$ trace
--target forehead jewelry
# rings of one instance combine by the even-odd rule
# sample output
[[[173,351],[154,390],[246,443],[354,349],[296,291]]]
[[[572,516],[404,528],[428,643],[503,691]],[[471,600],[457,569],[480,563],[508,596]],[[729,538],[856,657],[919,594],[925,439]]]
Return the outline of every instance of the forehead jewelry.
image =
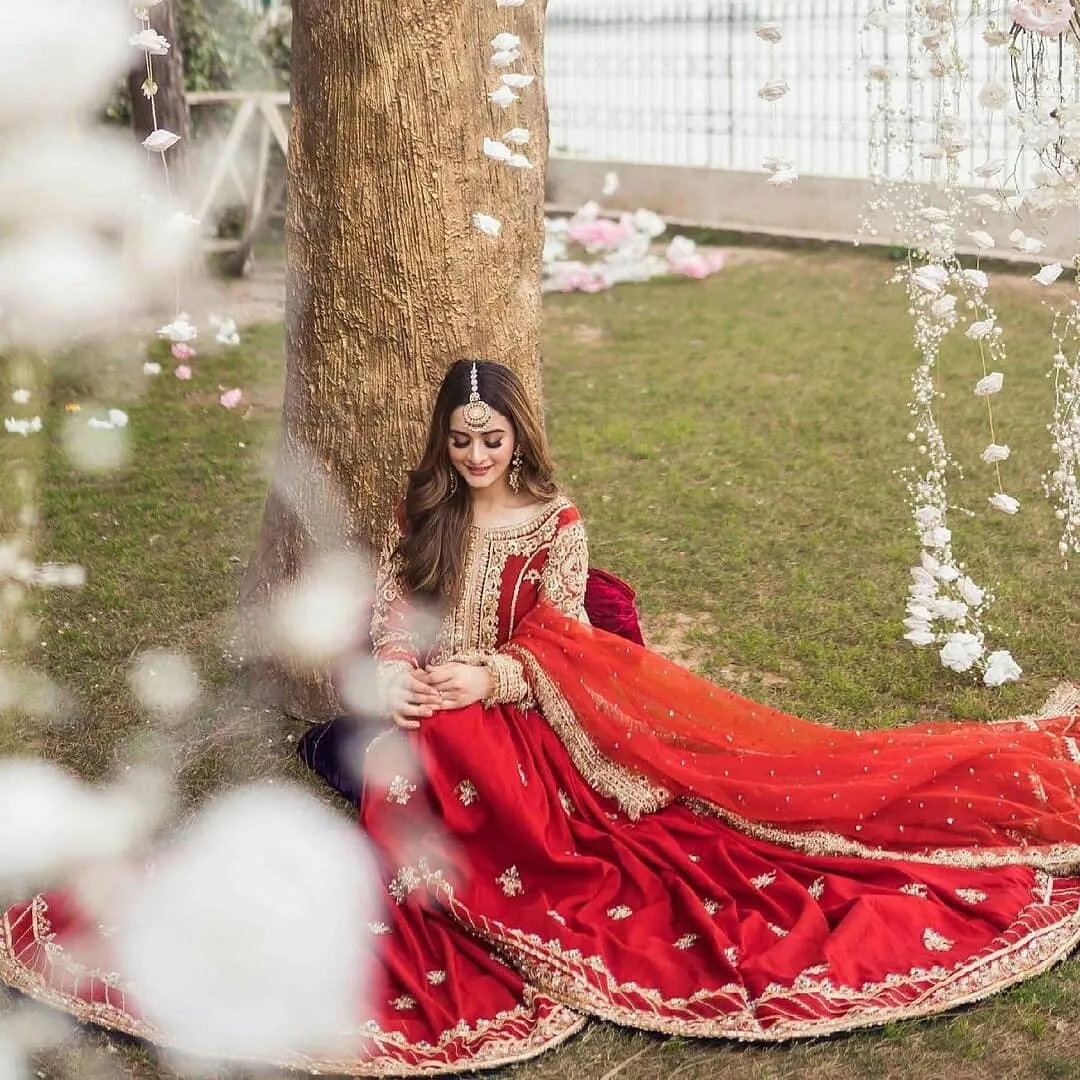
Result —
[[[483,431],[490,423],[492,414],[490,406],[481,400],[478,390],[478,377],[476,361],[474,361],[471,368],[470,383],[470,393],[468,401],[463,410],[464,421],[469,428],[475,431]]]

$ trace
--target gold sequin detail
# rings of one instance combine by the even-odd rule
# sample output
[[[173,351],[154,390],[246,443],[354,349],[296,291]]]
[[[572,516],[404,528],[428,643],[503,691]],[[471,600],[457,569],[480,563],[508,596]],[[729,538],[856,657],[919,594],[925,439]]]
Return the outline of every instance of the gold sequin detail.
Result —
[[[632,910],[629,906],[623,905],[617,905],[607,909],[607,913],[608,917],[614,920],[621,920],[626,918],[633,914]]]
[[[478,797],[478,792],[471,780],[465,779],[460,782],[454,790],[460,801],[465,807],[469,807]]]
[[[377,935],[387,935],[391,933],[391,927],[382,921],[368,922],[368,928],[371,933]]]
[[[558,791],[558,798],[565,813],[569,816],[574,813],[574,806],[569,796],[561,787]]]
[[[900,887],[899,892],[908,895],[924,899],[928,898],[928,889],[926,884],[913,882]]]
[[[751,879],[751,884],[756,888],[760,890],[764,889],[773,884],[778,873],[774,870],[757,876]]]
[[[979,890],[964,888],[959,888],[955,890],[957,896],[961,899],[970,904],[978,904],[987,899],[987,894]]]
[[[447,976],[445,970],[437,969],[426,972],[426,978],[429,984],[433,986],[442,985],[446,980]]]
[[[413,1010],[416,1006],[416,1002],[414,998],[406,993],[396,998],[391,1002],[393,1008],[399,1011]]]
[[[687,933],[674,942],[675,949],[686,950],[692,947],[697,941],[699,936],[695,933]]]
[[[925,948],[932,951],[945,952],[951,950],[954,946],[955,942],[945,937],[931,928],[924,929],[922,941]]]
[[[417,786],[401,775],[395,775],[388,788],[385,801],[404,805],[408,803],[413,793],[417,790]]]
[[[809,895],[816,900],[820,900],[824,892],[825,886],[825,880],[824,876],[820,876],[809,885],[807,890]]]
[[[410,893],[420,887],[421,879],[415,868],[411,866],[405,866],[399,869],[389,884],[388,889],[398,904],[402,904]]]
[[[520,878],[516,865],[506,869],[496,880],[500,885],[505,895],[511,897],[519,895],[524,892],[524,888]]]

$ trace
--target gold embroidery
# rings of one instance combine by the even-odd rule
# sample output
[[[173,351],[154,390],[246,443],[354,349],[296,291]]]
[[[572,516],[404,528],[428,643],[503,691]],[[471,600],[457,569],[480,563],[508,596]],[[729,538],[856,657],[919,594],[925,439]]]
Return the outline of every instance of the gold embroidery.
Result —
[[[686,950],[692,947],[698,939],[697,933],[686,933],[674,942],[674,946],[678,949],[682,950]]]
[[[445,981],[447,976],[445,970],[438,969],[436,970],[431,970],[426,973],[426,978],[429,984],[433,986],[442,985]]]
[[[469,779],[464,779],[456,786],[454,790],[462,804],[466,807],[471,806],[474,801],[478,798],[478,792],[473,783]]]
[[[403,994],[393,1000],[391,1003],[394,1009],[401,1011],[413,1010],[416,1006],[416,1001],[411,995]]]
[[[789,931],[773,923],[768,923],[768,927],[777,937],[785,937],[788,935]]]
[[[510,866],[495,880],[500,884],[505,895],[511,897],[522,894],[524,889],[516,866]]]
[[[564,917],[556,911],[552,909],[547,911],[546,914],[561,925],[565,927],[566,921]]]
[[[954,948],[955,942],[947,938],[930,928],[924,930],[922,941],[925,948],[932,951],[946,952]]]
[[[413,793],[417,790],[417,786],[401,775],[395,775],[388,788],[385,801],[404,805],[408,803]]]
[[[544,598],[562,613],[580,621],[587,621],[584,610],[584,601],[588,572],[588,543],[584,524],[580,519],[570,523],[558,530],[550,546],[548,559],[543,572],[541,589]]]
[[[528,787],[528,781],[526,777],[524,769],[520,761],[517,761],[517,770],[520,781],[523,787]]]
[[[577,770],[590,786],[601,795],[615,799],[622,810],[632,819],[654,812],[669,804],[673,798],[666,789],[655,787],[646,779],[631,772],[601,754],[579,723],[558,688],[531,654],[524,650],[508,646],[523,663],[544,719],[553,729],[568,752]]]
[[[482,665],[492,674],[492,688],[490,694],[483,699],[483,706],[488,707],[500,703],[510,703],[517,704],[523,708],[531,708],[533,703],[529,687],[521,663],[513,657],[501,652],[495,652],[483,657]]]
[[[825,887],[825,880],[824,876],[819,876],[808,887],[808,893],[814,900],[820,900],[823,894]]]
[[[560,788],[557,793],[561,806],[565,813],[569,816],[574,813],[574,807],[569,796],[564,790]]]
[[[399,581],[400,566],[395,551],[401,539],[400,528],[395,517],[391,522],[382,546],[376,578],[374,601],[371,622],[371,640],[375,656],[387,660],[410,658],[415,657],[415,647],[403,606],[403,596]]]
[[[970,904],[978,904],[987,899],[987,894],[979,890],[967,888],[958,888],[954,891],[959,898]]]
[[[710,899],[703,902],[704,909],[710,916],[714,915],[718,911],[720,906],[718,902]]]
[[[411,866],[404,866],[399,869],[388,885],[388,890],[399,905],[403,903],[407,896],[421,886],[421,879],[416,869]]]
[[[607,909],[607,913],[608,917],[614,920],[622,920],[633,914],[632,910],[629,906],[623,905],[617,905]]]
[[[368,923],[368,928],[371,933],[377,935],[387,935],[391,933],[391,928],[386,923],[379,921]]]
[[[730,946],[725,949],[723,954],[728,963],[734,966],[737,964],[739,956],[739,949],[735,946]]]
[[[912,882],[900,887],[899,892],[924,899],[928,898],[928,889],[925,884]]]
[[[696,864],[700,862],[700,856],[691,854],[687,856],[690,861]]]
[[[751,880],[751,884],[756,888],[760,890],[764,889],[773,884],[778,873],[774,870],[759,875]]]

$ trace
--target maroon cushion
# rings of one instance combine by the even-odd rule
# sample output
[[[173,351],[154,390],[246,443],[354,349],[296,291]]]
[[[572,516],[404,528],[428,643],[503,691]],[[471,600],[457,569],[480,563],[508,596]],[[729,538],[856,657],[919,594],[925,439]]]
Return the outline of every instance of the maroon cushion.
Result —
[[[589,568],[584,605],[591,624],[598,628],[623,637],[640,645],[644,644],[635,603],[635,592],[628,584],[609,572],[596,568]]]

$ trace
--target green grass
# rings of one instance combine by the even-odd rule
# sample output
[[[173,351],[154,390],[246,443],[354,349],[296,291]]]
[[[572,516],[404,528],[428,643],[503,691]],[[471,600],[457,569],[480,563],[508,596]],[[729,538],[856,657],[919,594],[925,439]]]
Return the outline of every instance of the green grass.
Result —
[[[1010,649],[1026,671],[1021,684],[990,692],[899,640],[908,569],[917,555],[898,470],[913,461],[905,408],[914,356],[904,294],[886,286],[889,265],[853,254],[804,253],[747,257],[705,283],[661,282],[593,296],[549,297],[544,361],[549,429],[565,485],[588,519],[593,560],[634,583],[651,640],[717,680],[801,715],[849,725],[888,725],[939,715],[993,718],[1037,708],[1057,681],[1080,672],[1077,590],[1056,556],[1057,524],[1040,491],[1040,475],[1052,464],[1045,427],[1051,408],[1046,296],[1011,280],[994,297],[1011,346],[1004,392],[995,404],[999,439],[1014,447],[1002,475],[1024,509],[1015,519],[982,512],[992,481],[977,454],[989,439],[971,387],[980,372],[974,347],[958,336],[941,356],[942,428],[968,473],[953,485],[953,501],[980,513],[953,521],[955,548],[977,581],[995,588],[994,643]],[[99,357],[93,369],[59,364],[40,452],[44,458],[42,558],[83,561],[90,576],[84,591],[44,597],[32,656],[76,696],[79,708],[65,725],[36,725],[17,715],[0,727],[0,750],[37,748],[94,778],[107,775],[120,751],[137,747],[146,729],[124,686],[130,656],[151,645],[183,649],[199,660],[209,691],[177,766],[190,799],[243,776],[295,772],[288,745],[301,728],[247,704],[229,636],[229,610],[259,521],[276,421],[282,342],[280,325],[248,328],[241,349],[198,360],[191,384],[164,375],[144,385],[133,356]],[[1080,1018],[1080,965],[1072,959],[1041,978],[955,1016],[811,1043],[767,1048],[663,1039],[596,1024],[559,1051],[502,1075],[620,1080],[791,1077],[1080,1077],[1073,1049]],[[128,466],[103,478],[74,471],[58,437],[66,401],[126,396],[132,451]],[[125,1044],[110,1061],[130,1076],[158,1076],[150,1056]],[[242,385],[255,407],[227,413],[216,402],[219,386]],[[7,439],[2,453],[28,452]]]

